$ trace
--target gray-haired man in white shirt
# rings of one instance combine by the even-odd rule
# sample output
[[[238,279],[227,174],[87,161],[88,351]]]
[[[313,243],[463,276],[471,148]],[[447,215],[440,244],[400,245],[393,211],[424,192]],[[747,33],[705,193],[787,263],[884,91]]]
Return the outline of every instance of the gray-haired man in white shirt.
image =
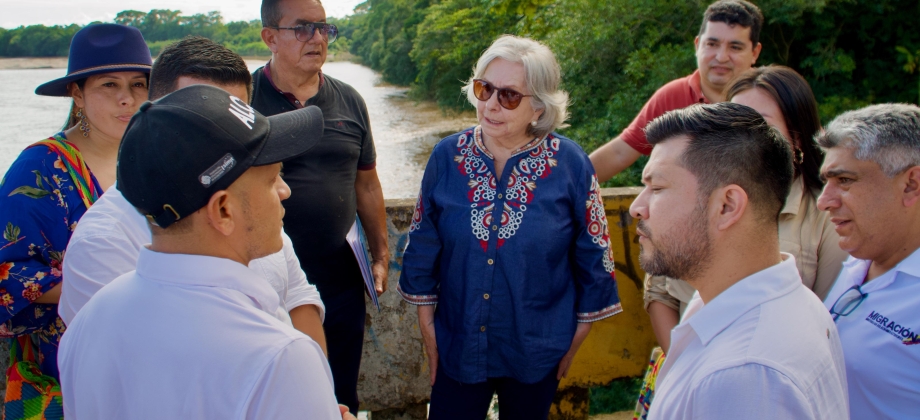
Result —
[[[828,211],[839,235],[841,248],[851,254],[825,302],[836,322],[844,350],[848,379],[851,414],[852,419],[903,419],[920,417],[920,273],[920,106],[904,104],[880,104],[845,113],[835,118],[817,140],[827,154],[821,172],[828,182],[817,203],[819,208]]]
[[[753,109],[734,103],[698,105],[664,114],[647,125],[646,136],[654,147],[642,177],[645,188],[629,209],[639,221],[637,231],[641,247],[640,262],[646,273],[683,279],[697,290],[680,322],[671,332],[671,347],[659,373],[648,419],[848,419],[846,380],[841,345],[833,321],[818,298],[802,285],[793,256],[779,251],[778,218],[793,179],[792,153],[790,144]]]

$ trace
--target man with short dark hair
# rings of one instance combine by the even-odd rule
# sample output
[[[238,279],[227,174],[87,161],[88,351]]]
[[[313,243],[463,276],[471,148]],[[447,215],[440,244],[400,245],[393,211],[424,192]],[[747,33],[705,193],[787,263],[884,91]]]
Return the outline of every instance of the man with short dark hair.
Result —
[[[730,81],[754,65],[762,48],[759,38],[764,19],[760,10],[756,5],[744,0],[720,0],[711,4],[704,13],[699,33],[694,41],[698,69],[690,75],[670,82],[655,92],[632,122],[620,135],[591,153],[590,158],[596,170],[600,182],[606,181],[631,165],[643,154],[650,154],[652,147],[647,140],[643,130],[649,122],[666,112],[698,103],[716,103],[724,100],[724,90]]]
[[[591,154],[590,158],[597,172],[599,181],[604,182],[636,161],[641,154],[649,154],[652,149],[643,130],[649,122],[666,112],[698,103],[716,103],[724,100],[723,92],[730,80],[752,67],[756,61],[761,50],[759,39],[763,17],[758,7],[744,0],[719,0],[709,6],[703,16],[699,34],[694,40],[698,69],[690,75],[673,81],[660,88],[648,101],[629,126],[617,137]],[[679,321],[680,316],[693,293],[692,287],[679,279],[647,275],[645,279],[644,300],[657,339],[664,352],[668,352],[670,331]]]
[[[357,213],[366,232],[373,262],[371,267],[378,295],[385,291],[389,264],[385,210],[382,191],[376,171],[376,156],[367,109],[363,99],[354,88],[322,72],[329,43],[335,40],[337,28],[326,23],[325,11],[319,0],[262,0],[262,40],[272,52],[272,59],[254,73],[253,107],[265,115],[274,115],[312,105],[322,108],[325,122],[323,141],[308,155],[285,162],[284,178],[294,193],[292,199],[285,202],[285,226],[307,276],[317,286],[327,309],[324,325],[337,398],[355,413],[358,408],[357,383],[362,351],[366,315],[364,284],[360,269],[346,238]]]
[[[142,247],[151,242],[151,233],[146,222],[128,202],[118,189],[113,187],[106,191],[81,219],[68,244],[63,267],[62,292],[58,311],[63,320],[69,325],[81,308],[104,286],[119,276],[135,269]],[[184,87],[196,84],[206,84],[219,87],[244,100],[250,96],[251,76],[242,57],[204,37],[188,37],[164,48],[155,62],[151,72],[148,94],[152,100]],[[309,284],[293,250],[290,239],[282,230],[283,247],[281,251],[253,261],[251,268],[272,285],[281,299],[286,310],[286,321],[318,343],[325,350],[325,340],[322,324],[324,308],[315,286]]]
[[[840,344],[834,324],[818,298],[802,284],[793,256],[779,251],[778,218],[793,180],[792,153],[789,143],[754,110],[739,104],[723,103],[711,105],[696,105],[664,114],[650,123],[646,131],[649,142],[655,146],[643,174],[644,189],[631,206],[630,213],[639,220],[637,231],[641,248],[640,263],[646,273],[684,279],[696,290],[680,323],[671,332],[671,349],[659,373],[648,419],[847,419],[846,381]]]
[[[897,419],[916,418],[920,397],[920,321],[917,314],[920,307],[920,106],[905,104],[882,104],[844,113],[834,119],[816,139],[826,153],[821,176],[828,181],[817,203],[820,209],[828,211],[840,237],[839,246],[851,255],[825,301],[839,329],[846,362],[851,419]]]
[[[119,153],[117,188],[151,226],[152,242],[141,250],[135,271],[121,276],[98,292],[73,320],[60,344],[61,385],[66,418],[271,419],[312,418],[333,420],[344,416],[334,399],[329,371],[320,346],[282,320],[285,311],[271,286],[246,266],[252,261],[281,251],[282,202],[291,192],[280,176],[281,161],[307,152],[322,137],[322,114],[315,106],[271,118],[260,116],[242,100],[221,89],[201,84],[181,89],[158,100],[144,103],[129,123]]]

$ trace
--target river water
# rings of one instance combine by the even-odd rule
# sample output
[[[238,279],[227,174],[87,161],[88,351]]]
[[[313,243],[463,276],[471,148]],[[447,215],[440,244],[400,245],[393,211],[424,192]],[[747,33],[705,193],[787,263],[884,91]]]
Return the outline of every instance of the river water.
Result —
[[[379,76],[369,68],[349,62],[328,62],[323,67],[324,73],[350,84],[361,94],[367,103],[377,154],[377,168],[385,198],[411,198],[417,195],[424,167],[433,146],[439,139],[476,123],[474,115],[446,116],[431,103],[417,103],[405,97],[406,89],[378,84]],[[70,100],[66,98],[47,97],[34,95],[35,86],[66,74],[66,69],[30,69],[26,70],[0,70],[0,143],[0,173],[5,173],[22,149],[35,141],[46,138],[60,129],[69,110]],[[252,71],[262,65],[264,61],[246,61]]]

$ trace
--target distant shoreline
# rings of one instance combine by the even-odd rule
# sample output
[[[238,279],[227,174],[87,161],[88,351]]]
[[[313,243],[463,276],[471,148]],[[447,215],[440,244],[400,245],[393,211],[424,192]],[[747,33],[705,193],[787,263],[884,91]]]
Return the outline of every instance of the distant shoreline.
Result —
[[[0,57],[0,70],[48,69],[67,69],[68,57]],[[331,53],[327,57],[327,62],[340,61],[350,61],[354,57],[348,53],[341,53],[337,56]],[[246,56],[242,58],[246,61],[266,61],[271,57],[265,56]]]

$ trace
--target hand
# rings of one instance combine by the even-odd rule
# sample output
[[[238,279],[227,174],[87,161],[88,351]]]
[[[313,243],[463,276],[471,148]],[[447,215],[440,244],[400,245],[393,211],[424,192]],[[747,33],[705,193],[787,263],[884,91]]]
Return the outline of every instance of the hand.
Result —
[[[373,263],[371,268],[375,283],[375,289],[378,296],[382,295],[387,290],[388,284],[388,260],[378,260]]]
[[[432,387],[435,383],[438,365],[438,354],[436,344],[432,350],[428,350],[433,346],[425,346],[429,362],[430,378],[430,384]]]
[[[572,364],[575,355],[590,331],[592,323],[578,323],[576,329],[570,349],[568,351],[563,357],[559,364],[559,367],[557,373],[557,380],[567,377],[568,372]]]
[[[566,377],[568,373],[575,355],[571,348],[563,357],[559,364],[557,375],[557,380],[560,380]]]
[[[351,414],[348,407],[344,405],[340,404],[339,405],[339,409],[343,420],[357,420],[355,416]]]
[[[421,305],[417,307],[419,322],[419,326],[427,356],[429,361],[430,379],[430,385],[433,386],[435,382],[439,358],[434,325],[434,316],[435,306],[431,305]]]

